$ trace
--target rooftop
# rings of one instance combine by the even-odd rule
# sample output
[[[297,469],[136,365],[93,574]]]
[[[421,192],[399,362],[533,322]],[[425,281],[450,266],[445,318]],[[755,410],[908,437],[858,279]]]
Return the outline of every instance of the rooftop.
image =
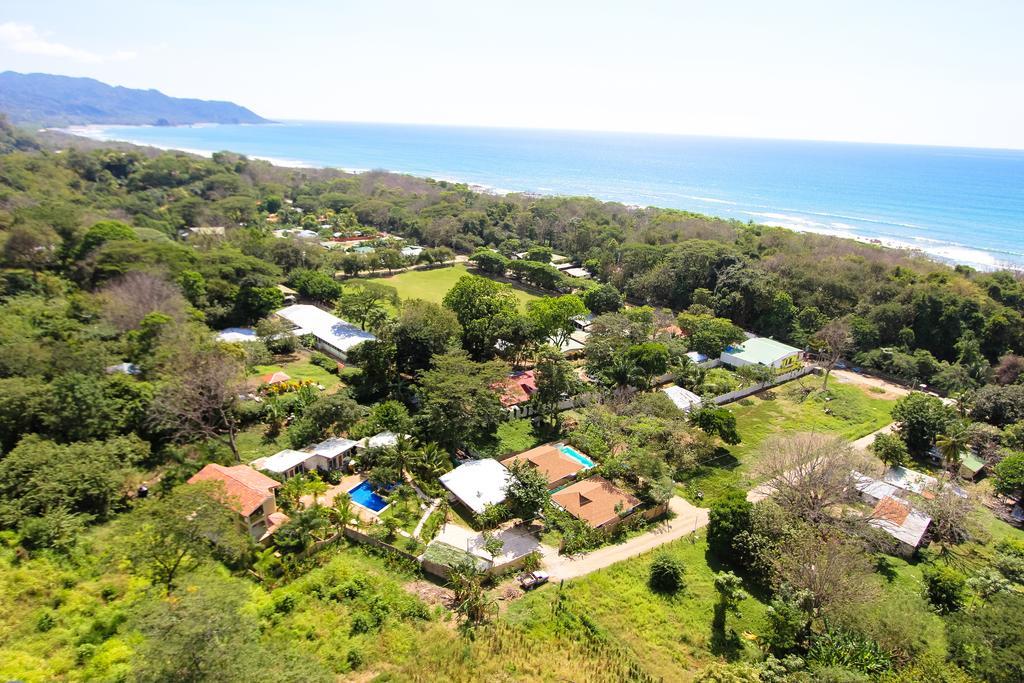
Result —
[[[205,466],[188,480],[189,484],[205,481],[219,481],[223,483],[232,508],[246,517],[261,507],[266,499],[274,495],[274,490],[281,484],[246,465],[239,465],[228,467],[212,463]]]
[[[351,450],[357,445],[356,441],[340,437],[331,437],[315,445],[310,449],[313,454],[321,455],[327,457],[334,457]]]
[[[747,340],[741,344],[727,347],[726,353],[751,363],[758,363],[766,365],[770,365],[787,356],[799,353],[799,349],[774,340],[762,337],[756,337]]]
[[[481,514],[487,506],[502,503],[506,497],[506,490],[511,480],[510,472],[500,463],[493,459],[470,460],[440,477],[441,483],[464,504],[476,514]]]
[[[914,548],[919,546],[931,521],[929,516],[915,509],[907,502],[892,496],[881,499],[874,509],[873,518],[868,523],[884,531],[898,540]]]
[[[627,513],[640,505],[639,499],[621,490],[600,476],[595,476],[570,485],[563,489],[552,494],[552,500],[569,513],[587,523],[594,528],[598,528],[617,519],[622,514]]]
[[[251,465],[258,469],[275,473],[282,474],[290,470],[313,456],[312,453],[289,449],[285,449],[271,456],[252,461]]]
[[[535,372],[531,370],[512,372],[508,377],[491,387],[501,392],[500,399],[503,406],[510,407],[527,402],[537,389]]]
[[[696,394],[680,386],[673,385],[661,389],[672,401],[678,409],[687,412],[701,404],[701,398]]]
[[[374,335],[336,316],[313,305],[295,304],[276,311],[277,315],[292,323],[298,328],[293,332],[298,336],[311,334],[340,351],[345,352],[363,341],[371,341],[377,339]]]
[[[586,469],[582,463],[567,455],[555,445],[545,444],[510,457],[502,461],[502,465],[510,467],[513,462],[528,462],[545,476],[549,486],[563,479]]]

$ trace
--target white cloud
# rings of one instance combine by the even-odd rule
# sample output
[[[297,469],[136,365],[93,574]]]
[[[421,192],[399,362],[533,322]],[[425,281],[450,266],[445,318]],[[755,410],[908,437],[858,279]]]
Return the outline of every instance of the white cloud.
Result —
[[[31,25],[15,22],[0,23],[0,44],[17,53],[67,59],[87,63],[97,63],[109,61],[124,61],[133,59],[137,56],[135,52],[127,51],[119,51],[105,55],[74,47],[51,40]]]

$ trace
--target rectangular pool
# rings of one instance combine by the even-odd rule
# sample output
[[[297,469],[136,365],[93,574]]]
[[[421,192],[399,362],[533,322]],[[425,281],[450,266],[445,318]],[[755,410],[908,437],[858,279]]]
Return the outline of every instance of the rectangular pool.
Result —
[[[580,463],[586,468],[592,468],[596,466],[595,462],[572,447],[568,445],[563,444],[558,447],[561,452]]]
[[[373,489],[368,481],[364,481],[348,491],[353,501],[358,504],[376,513],[380,512],[388,505],[387,501],[378,495]]]

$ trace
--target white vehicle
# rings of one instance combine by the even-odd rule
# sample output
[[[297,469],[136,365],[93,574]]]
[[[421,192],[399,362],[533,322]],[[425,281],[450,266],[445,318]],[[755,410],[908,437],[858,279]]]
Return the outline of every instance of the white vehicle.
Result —
[[[530,573],[521,574],[518,578],[520,585],[524,590],[528,591],[540,586],[549,581],[550,577],[548,573],[541,571],[528,572]]]

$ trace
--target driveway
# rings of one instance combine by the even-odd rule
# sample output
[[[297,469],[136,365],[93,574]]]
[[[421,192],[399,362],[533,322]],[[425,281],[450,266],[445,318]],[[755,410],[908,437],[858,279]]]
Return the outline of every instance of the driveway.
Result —
[[[675,514],[674,518],[641,535],[620,544],[611,545],[577,557],[559,556],[557,548],[541,544],[540,549],[544,559],[544,568],[551,576],[553,581],[576,578],[647,552],[667,543],[677,540],[707,525],[708,521],[708,510],[694,506],[681,497],[675,496],[669,501],[669,507]]]

